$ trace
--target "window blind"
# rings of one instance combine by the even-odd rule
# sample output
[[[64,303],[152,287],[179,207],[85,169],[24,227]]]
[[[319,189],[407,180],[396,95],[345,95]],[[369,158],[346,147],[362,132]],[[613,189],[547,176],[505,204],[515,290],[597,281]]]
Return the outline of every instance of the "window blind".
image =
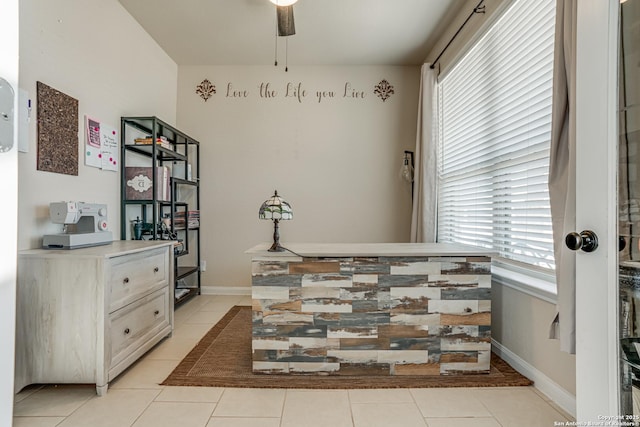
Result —
[[[555,0],[528,1],[517,0],[438,84],[439,175],[438,206],[438,241],[471,245],[492,249],[505,258],[550,269],[555,269],[548,189],[548,174],[551,120],[553,51],[555,19]]]

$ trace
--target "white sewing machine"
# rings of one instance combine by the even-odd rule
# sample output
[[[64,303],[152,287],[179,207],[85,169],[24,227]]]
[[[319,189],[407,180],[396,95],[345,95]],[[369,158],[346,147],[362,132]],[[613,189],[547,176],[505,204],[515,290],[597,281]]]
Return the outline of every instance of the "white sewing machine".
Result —
[[[53,223],[64,224],[64,233],[43,236],[43,248],[72,249],[82,247],[109,244],[114,240],[111,231],[107,231],[107,208],[105,204],[101,204],[80,202],[52,202],[49,207],[50,213],[50,218]]]

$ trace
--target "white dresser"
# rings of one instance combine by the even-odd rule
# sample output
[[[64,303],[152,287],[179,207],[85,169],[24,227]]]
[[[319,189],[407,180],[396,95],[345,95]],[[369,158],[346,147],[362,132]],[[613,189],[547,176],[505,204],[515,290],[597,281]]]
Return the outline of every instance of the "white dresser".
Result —
[[[71,250],[52,250],[38,249],[19,252],[18,259],[17,319],[15,392],[30,384],[57,383],[95,383],[98,396],[105,394],[109,382],[165,337],[171,335],[173,328],[173,266],[172,241],[115,241],[109,245]]]

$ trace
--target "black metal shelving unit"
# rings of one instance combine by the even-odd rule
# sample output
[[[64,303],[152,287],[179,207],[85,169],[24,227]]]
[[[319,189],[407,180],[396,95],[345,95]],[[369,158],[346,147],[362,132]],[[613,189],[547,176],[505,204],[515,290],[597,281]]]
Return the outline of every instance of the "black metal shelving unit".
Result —
[[[189,225],[189,212],[200,211],[199,142],[154,116],[146,117],[121,117],[121,240],[132,239],[134,235],[132,222],[139,218],[145,226],[142,238],[147,240],[166,239],[176,240],[181,243],[174,248],[174,285],[176,293],[176,306],[201,293],[200,219],[198,214],[198,225]],[[147,199],[127,199],[127,167],[142,167],[150,167],[151,197]],[[171,173],[169,184],[169,200],[159,200],[157,188],[161,183],[157,182],[157,169],[170,165]],[[135,138],[151,138],[151,144],[135,144]],[[184,216],[184,227],[176,225],[176,214]],[[163,218],[170,220],[170,227],[163,226]],[[156,143],[162,136],[166,146]]]

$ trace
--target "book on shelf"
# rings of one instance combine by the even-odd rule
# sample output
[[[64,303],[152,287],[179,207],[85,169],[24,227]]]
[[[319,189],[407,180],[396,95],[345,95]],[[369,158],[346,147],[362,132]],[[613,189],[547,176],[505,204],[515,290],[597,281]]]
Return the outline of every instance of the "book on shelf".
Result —
[[[125,167],[125,196],[127,200],[152,200],[153,196],[152,189],[153,185],[152,176],[153,167]],[[170,171],[168,167],[164,166],[159,166],[155,168],[156,170],[156,200],[161,201],[171,201]]]
[[[167,149],[172,150],[173,148],[169,140],[165,137],[163,136],[159,136],[161,137],[156,138],[156,144],[158,144],[164,148]],[[134,139],[134,144],[137,145],[151,145],[153,141],[153,138],[149,136],[149,137],[142,138],[138,138]]]
[[[199,210],[193,210],[187,212],[187,220],[188,228],[198,228],[200,225],[200,214]]]
[[[174,213],[174,224],[175,228],[183,229],[186,228],[198,228],[200,225],[200,214],[198,210],[191,210],[189,211],[178,211]]]
[[[183,297],[189,293],[190,291],[189,289],[183,288],[176,288],[175,290],[175,294],[174,298],[177,300]]]

